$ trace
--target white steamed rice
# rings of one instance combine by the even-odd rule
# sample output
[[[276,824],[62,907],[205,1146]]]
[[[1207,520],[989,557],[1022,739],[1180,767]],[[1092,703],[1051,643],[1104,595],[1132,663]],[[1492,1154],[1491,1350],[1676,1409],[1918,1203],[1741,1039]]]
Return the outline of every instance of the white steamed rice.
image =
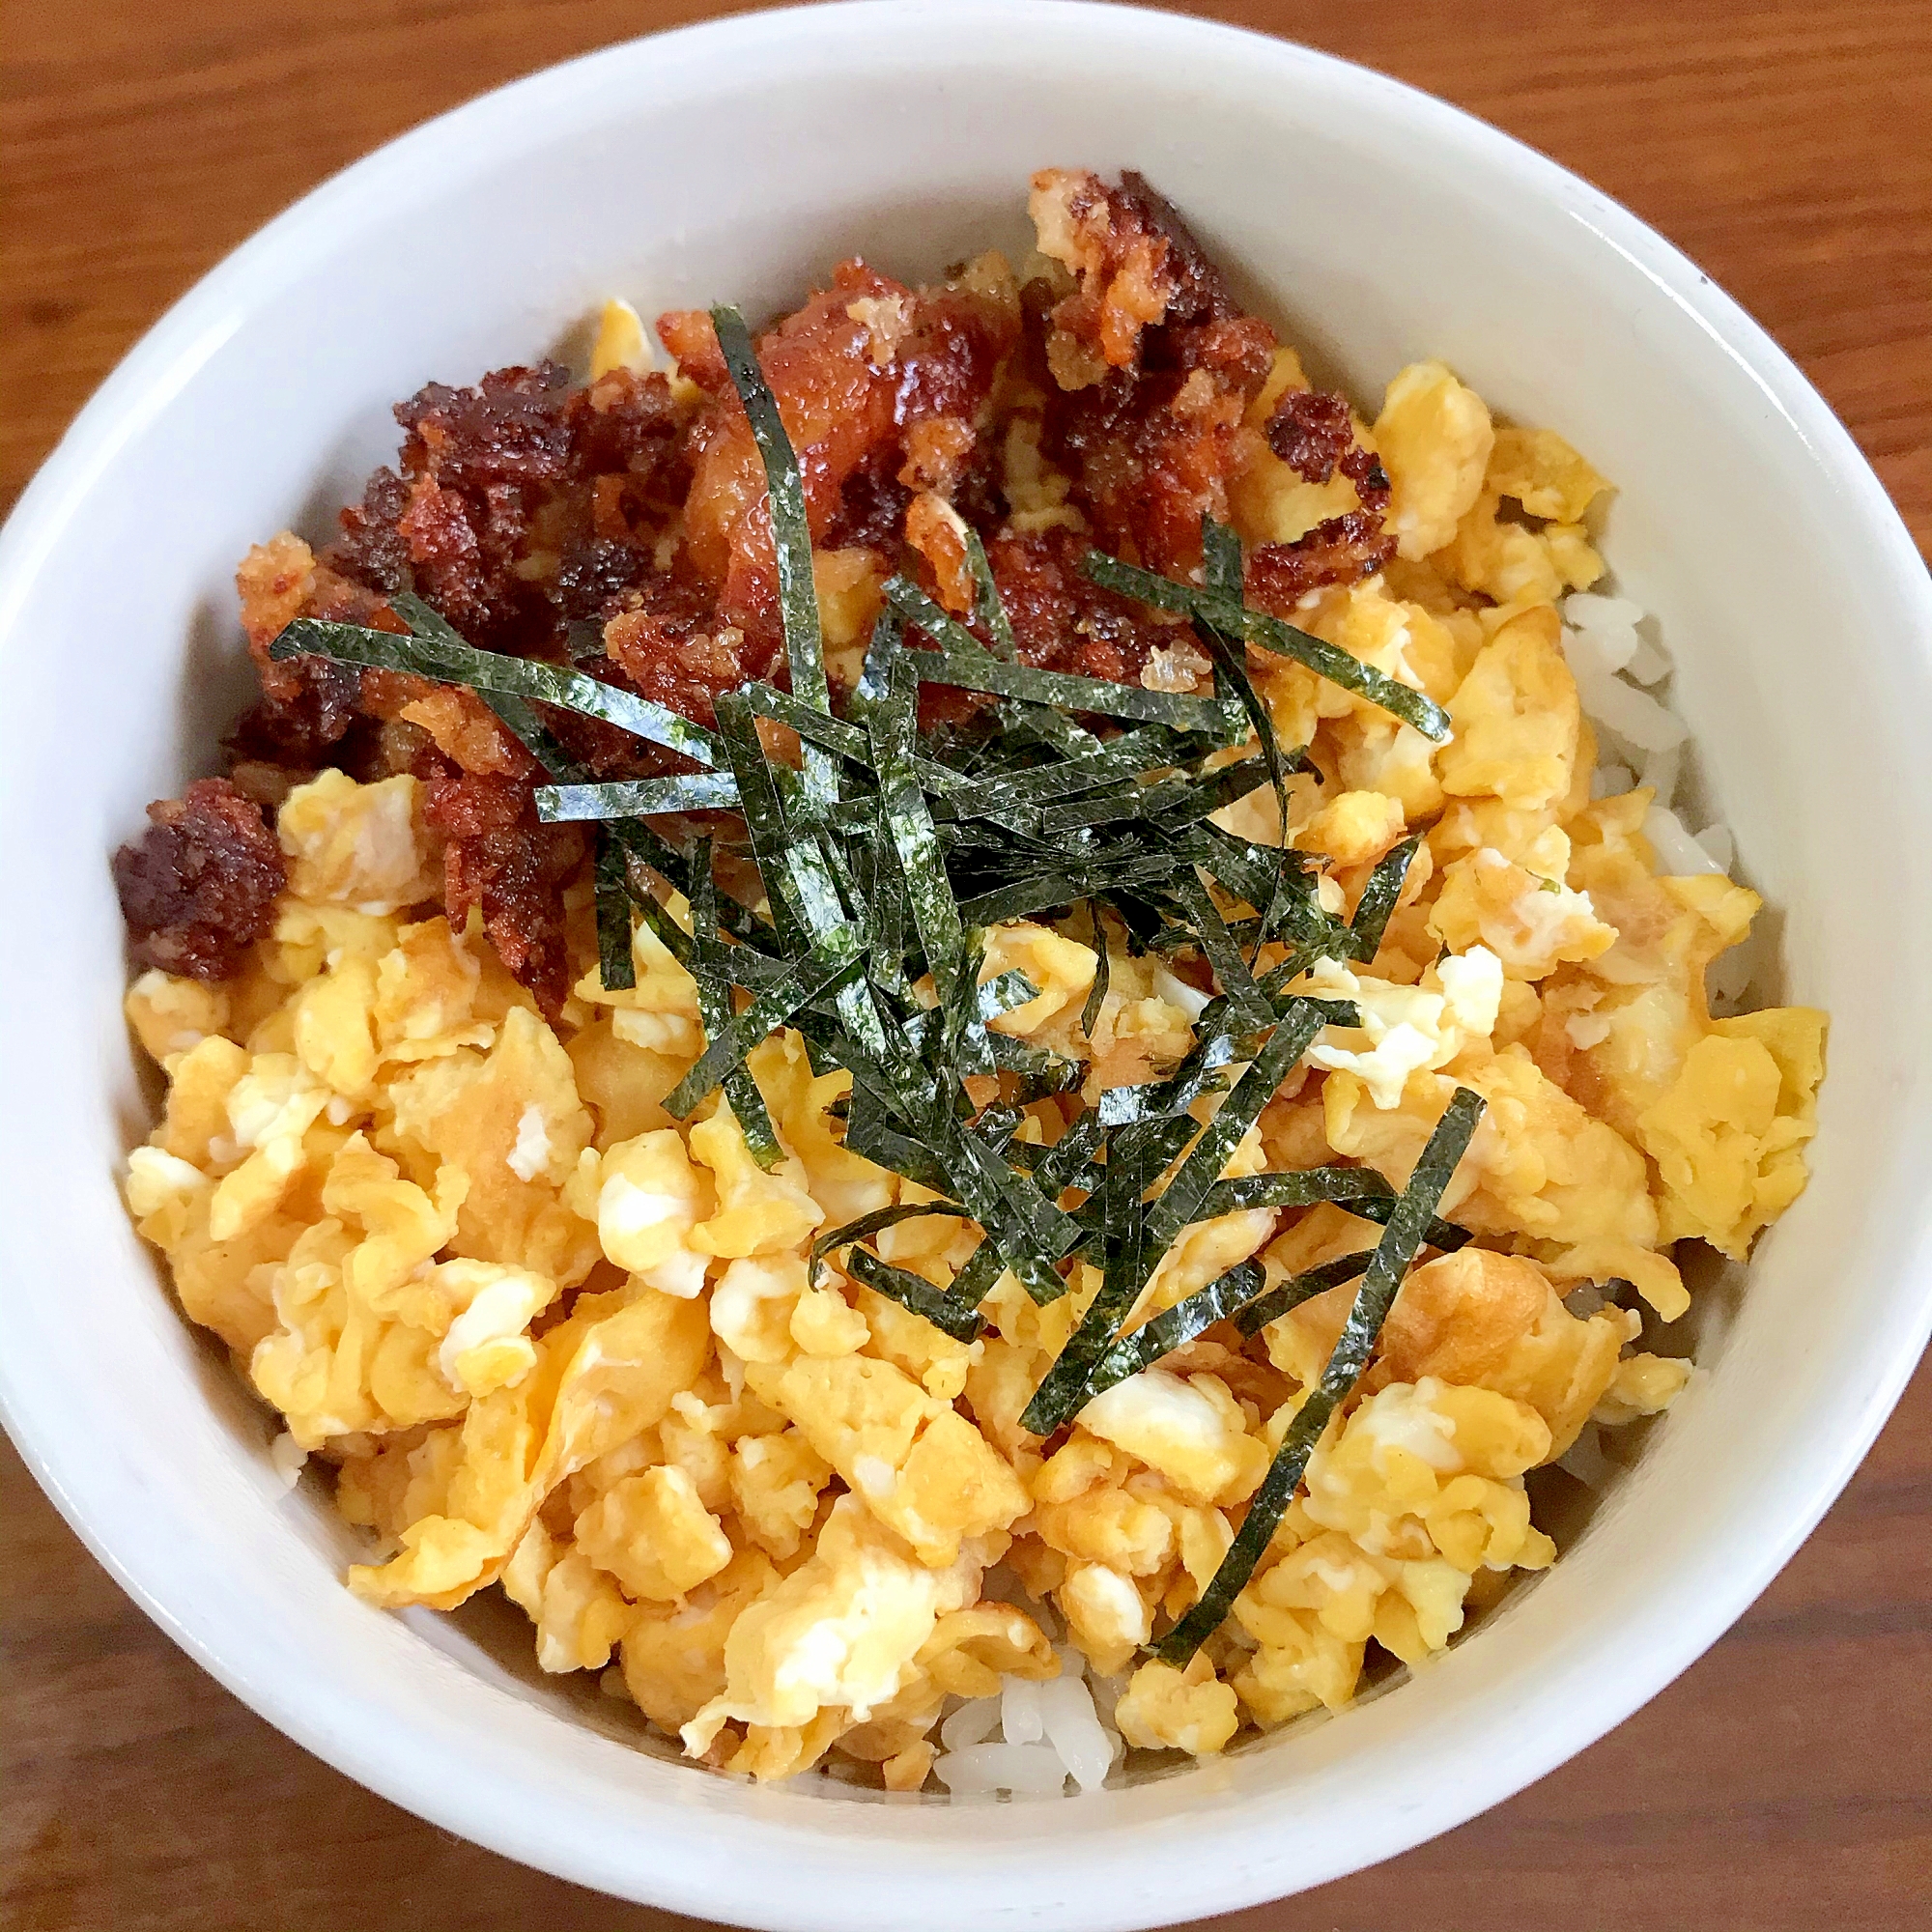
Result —
[[[1060,1675],[1043,1683],[1007,1676],[998,1694],[962,1702],[942,1719],[938,1733],[943,1751],[933,1766],[934,1775],[953,1797],[975,1797],[1064,1795],[1069,1777],[1078,1792],[1098,1789],[1124,1756],[1126,1747],[1111,1720],[1121,1685],[1092,1678],[1086,1661],[1069,1645],[1059,1649]]]
[[[1671,672],[1669,656],[1637,630],[1646,613],[1632,600],[1577,591],[1561,605],[1563,649],[1577,685],[1583,710],[1597,733],[1601,762],[1591,781],[1593,800],[1615,796],[1640,785],[1651,786],[1656,794],[1642,829],[1665,870],[1680,877],[1728,872],[1736,859],[1735,840],[1727,825],[1714,821],[1693,833],[1682,814],[1678,798],[1688,728],[1651,690]],[[1722,955],[1709,971],[1708,989],[1714,1012],[1736,1011],[1763,959],[1759,946],[1748,940]]]

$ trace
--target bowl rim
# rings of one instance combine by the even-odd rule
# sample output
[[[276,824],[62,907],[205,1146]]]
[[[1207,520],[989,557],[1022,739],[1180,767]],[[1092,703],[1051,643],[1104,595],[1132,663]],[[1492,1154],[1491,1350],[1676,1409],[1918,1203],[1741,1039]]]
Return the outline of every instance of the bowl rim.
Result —
[[[307,236],[347,226],[396,179],[420,169],[451,168],[525,127],[540,142],[564,102],[672,59],[722,58],[774,37],[872,36],[934,19],[1012,29],[1038,16],[1036,0],[836,0],[724,15],[610,44],[502,84],[391,139],[314,187],[230,253],[168,308],[104,380],[34,476],[0,531],[0,643],[7,639],[57,537],[126,445],[221,349],[259,299],[303,265]],[[1783,350],[1696,265],[1620,204],[1512,135],[1404,82],[1284,39],[1208,19],[1095,0],[1057,0],[1057,12],[1146,57],[1229,50],[1394,109],[1427,137],[1511,171],[1527,194],[1548,196],[1723,352],[1842,494],[1844,526],[1858,531],[1884,579],[1880,592],[1932,634],[1932,582],[1901,517],[1848,431]],[[429,1775],[427,1760],[332,1722],[327,1689],[253,1670],[215,1612],[172,1605],[141,1570],[116,1553],[108,1520],[71,1449],[38,1427],[26,1366],[0,1350],[0,1416],[30,1471],[87,1548],[143,1611],[204,1669],[304,1748],[414,1814],[556,1876],[701,1915],[724,1903],[766,1925],[895,1925],[892,1887],[825,1903],[802,1900],[781,1858],[761,1861],[757,1834],[776,1853],[798,1827],[744,1819],[747,1855],[733,1862],[733,1896],[713,1900],[717,1873],[658,1871],[625,1885],[611,1862]],[[1595,1698],[1586,1724],[1536,1737],[1502,1762],[1472,1768],[1448,1796],[1389,1809],[1304,1879],[1313,1887],[1403,1852],[1510,1797],[1621,1722],[1700,1657],[1768,1585],[1844,1489],[1900,1397],[1932,1329],[1932,1273],[1902,1267],[1890,1348],[1863,1391],[1851,1427],[1806,1459],[1787,1489],[1780,1528],[1682,1618],[1669,1644],[1654,1645]],[[1243,1907],[1280,1892],[1193,1870],[1183,1882],[1141,1872],[1136,1899],[1094,1898],[1057,1918],[1065,1931],[1149,1925]]]

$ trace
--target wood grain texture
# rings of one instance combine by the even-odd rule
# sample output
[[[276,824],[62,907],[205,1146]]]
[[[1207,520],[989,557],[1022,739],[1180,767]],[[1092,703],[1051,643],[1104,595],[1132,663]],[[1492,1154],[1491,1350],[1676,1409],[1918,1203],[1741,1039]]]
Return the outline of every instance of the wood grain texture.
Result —
[[[1458,1932],[1498,1922],[1523,1932],[1922,1927],[1932,1905],[1932,1369],[1922,1369],[1869,1462],[1836,1509],[1758,1605],[1705,1660],[1613,1736],[1508,1804],[1409,1856],[1301,1898],[1213,1922],[1228,1932]],[[1236,0],[1192,10],[1291,36],[1399,75],[1493,121],[1591,179],[1677,242],[1767,325],[1845,418],[1925,549],[1932,549],[1932,11],[1922,0],[1559,0],[1529,10],[1453,0],[1340,9],[1295,0]],[[722,11],[699,0],[98,0],[86,8],[0,0],[0,507],[10,504],[85,397],[162,308],[265,219],[332,170],[432,113],[528,70],[636,33]],[[696,1922],[611,1902],[509,1863],[418,1822],[312,1760],[208,1680],[118,1593],[6,1451],[1,1471],[0,1925],[148,1932],[500,1932],[534,1926],[664,1932]]]

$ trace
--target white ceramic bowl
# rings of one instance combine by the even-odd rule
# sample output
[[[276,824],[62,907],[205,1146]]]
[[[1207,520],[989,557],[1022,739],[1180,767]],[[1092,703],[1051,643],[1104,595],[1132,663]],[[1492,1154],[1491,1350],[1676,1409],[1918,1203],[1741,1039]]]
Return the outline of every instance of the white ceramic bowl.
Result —
[[[0,539],[0,787],[11,907],[0,1004],[7,1101],[1,1387],[9,1430],[71,1522],[149,1613],[213,1674],[308,1748],[439,1825],[584,1884],[707,1917],[784,1928],[1131,1928],[1227,1910],[1330,1879],[1469,1818],[1596,1739],[1692,1661],[1753,1599],[1845,1484],[1909,1375],[1932,1317],[1932,1014],[1923,853],[1932,848],[1932,594],[1906,533],[1847,435],[1780,352],[1690,263],[1605,197],[1492,130],[1382,78],[1291,46],[1181,18],[1099,6],[929,3],[750,15],[607,51],[486,98],[391,145],[315,193],[221,266],[154,329],[82,414]],[[768,312],[851,249],[916,275],[999,238],[1021,242],[1025,178],[1046,161],[1145,169],[1297,340],[1368,399],[1403,361],[1439,355],[1504,412],[1562,428],[1619,486],[1606,542],[1620,586],[1661,616],[1705,780],[1781,925],[1785,995],[1833,1009],[1832,1062],[1809,1191],[1761,1246],[1743,1298],[1721,1286],[1703,1304],[1700,1376],[1561,1563],[1414,1682],[1333,1720],[1128,1790],[997,1808],[745,1786],[627,1748],[612,1712],[533,1681],[526,1628],[375,1612],[339,1586],[346,1543],[319,1496],[284,1497],[265,1454],[271,1427],[171,1307],[116,1198],[115,1171],[149,1119],[119,1014],[124,952],[105,859],[154,798],[206,768],[243,687],[230,573],[246,545],[291,522],[316,529],[393,445],[392,399],[544,350],[613,290],[647,311],[727,297]]]

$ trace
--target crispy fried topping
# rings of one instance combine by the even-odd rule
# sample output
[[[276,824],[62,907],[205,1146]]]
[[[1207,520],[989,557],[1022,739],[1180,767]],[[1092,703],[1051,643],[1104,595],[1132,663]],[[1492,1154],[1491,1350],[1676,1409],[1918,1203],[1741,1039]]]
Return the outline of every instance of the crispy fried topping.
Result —
[[[210,981],[231,976],[249,948],[272,925],[274,901],[287,880],[286,861],[260,807],[226,779],[207,779],[190,783],[182,799],[157,801],[148,808],[152,825],[139,840],[123,846],[113,858],[113,876],[137,962],[174,974]]]

